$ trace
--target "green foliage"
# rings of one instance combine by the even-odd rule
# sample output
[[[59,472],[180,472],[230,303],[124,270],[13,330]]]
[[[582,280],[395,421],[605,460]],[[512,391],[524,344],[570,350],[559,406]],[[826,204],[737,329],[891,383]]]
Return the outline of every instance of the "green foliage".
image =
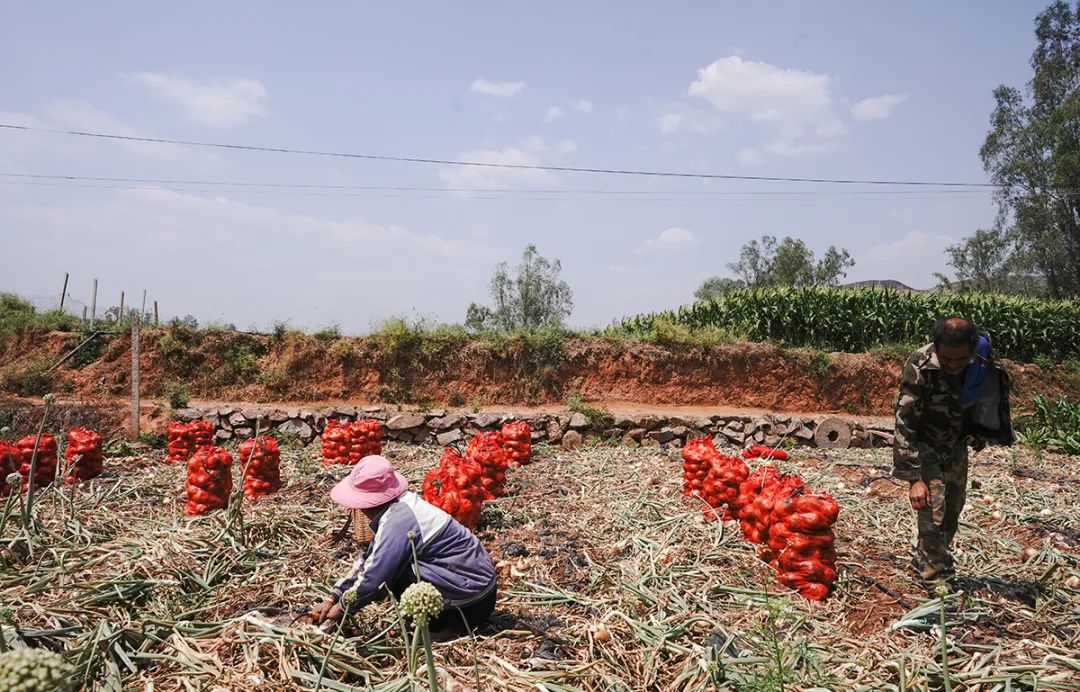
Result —
[[[569,286],[561,277],[561,264],[559,260],[552,261],[540,255],[534,245],[528,245],[512,277],[506,263],[498,264],[489,286],[492,303],[490,308],[471,303],[467,311],[466,327],[474,331],[493,329],[503,331],[559,326],[573,310],[573,293]]]
[[[1033,410],[1031,415],[1019,419],[1017,424],[1021,431],[1021,439],[1026,443],[1039,448],[1047,447],[1068,455],[1080,455],[1080,401],[1073,402],[1063,397],[1055,402],[1041,395],[1033,398]]]
[[[144,432],[139,434],[138,439],[139,442],[154,449],[164,449],[166,446],[166,441],[164,437],[151,432]]]
[[[173,321],[159,338],[155,350],[156,356],[162,365],[168,370],[169,374],[184,378],[194,375],[198,367],[202,364],[203,358],[196,351],[199,339],[198,333],[177,321]]]
[[[5,391],[13,392],[21,396],[42,396],[50,392],[52,387],[51,375],[45,372],[53,364],[48,360],[34,360],[28,364],[20,363],[14,363],[4,367],[0,372],[0,386]]]
[[[299,446],[300,442],[299,436],[293,430],[282,430],[279,428],[271,428],[268,434],[272,437],[275,438],[282,448],[294,448]]]
[[[1080,304],[1074,301],[1051,301],[1027,297],[984,294],[916,293],[864,288],[804,287],[800,288],[774,288],[731,291],[719,299],[695,303],[670,312],[629,317],[609,330],[612,335],[646,339],[671,323],[687,328],[692,333],[719,328],[754,341],[774,341],[790,346],[815,348],[829,351],[860,352],[892,344],[927,343],[933,324],[942,317],[954,315],[970,318],[991,335],[996,354],[1019,360],[1030,360],[1039,354],[1062,359],[1080,355],[1075,325],[1080,321]]]
[[[22,333],[29,329],[34,329],[44,331],[76,331],[81,328],[81,320],[58,310],[51,310],[43,312],[37,312],[33,305],[12,293],[0,293],[0,334],[15,334]]]
[[[105,337],[101,336],[97,336],[86,344],[74,354],[69,362],[71,366],[77,368],[83,368],[99,360],[106,350],[107,345]],[[81,335],[77,338],[72,340],[71,345],[72,349],[85,339]]]
[[[694,292],[694,297],[699,300],[709,300],[721,297],[728,292],[736,289],[745,288],[745,283],[741,280],[718,276],[714,276],[705,280],[701,286]]]
[[[815,255],[802,240],[786,237],[778,243],[775,237],[766,235],[759,240],[752,240],[741,248],[740,261],[728,264],[728,269],[738,276],[741,287],[836,285],[854,263],[847,251],[830,246],[821,261],[815,261]],[[721,279],[714,277],[700,287],[699,292],[705,291],[707,285],[734,287],[730,284],[723,284]]]
[[[272,326],[269,336],[269,340],[272,345],[283,341],[288,333],[294,331],[289,328],[289,324],[287,320],[283,321],[275,321]]]
[[[320,341],[335,341],[341,337],[341,332],[339,327],[336,323],[325,327],[313,333],[314,338]]]
[[[125,457],[137,456],[137,450],[124,440],[118,438],[107,441],[103,446],[103,455],[108,458]]]
[[[215,373],[216,378],[220,383],[229,384],[255,380],[259,373],[258,358],[266,352],[266,346],[256,338],[249,335],[238,334],[222,343],[221,364]]]
[[[335,360],[342,363],[352,362],[358,355],[357,351],[352,341],[347,338],[339,338],[328,348],[328,354]]]
[[[589,421],[590,425],[595,429],[605,427],[612,419],[610,411],[606,409],[592,406],[586,403],[584,398],[580,393],[574,392],[567,397],[566,404],[568,410],[572,412],[583,414]]]
[[[165,397],[167,398],[170,408],[174,410],[186,408],[189,402],[189,394],[187,386],[182,382],[174,381],[166,383],[164,390]]]
[[[1080,11],[1074,11],[1065,0],[1057,0],[1035,19],[1036,44],[1030,63],[1034,72],[1025,92],[1003,84],[994,90],[995,107],[991,117],[991,128],[979,153],[985,168],[995,186],[999,209],[997,226],[1009,245],[1004,262],[1021,272],[1033,274],[1044,282],[1049,295],[1056,298],[1080,296],[1080,226],[1077,222],[1077,198],[1073,191],[1080,186],[1080,144],[1076,124],[1080,119],[1080,60]]]
[[[828,381],[832,373],[833,365],[832,360],[828,353],[821,351],[815,351],[810,357],[807,366],[810,372],[820,384],[824,384]]]

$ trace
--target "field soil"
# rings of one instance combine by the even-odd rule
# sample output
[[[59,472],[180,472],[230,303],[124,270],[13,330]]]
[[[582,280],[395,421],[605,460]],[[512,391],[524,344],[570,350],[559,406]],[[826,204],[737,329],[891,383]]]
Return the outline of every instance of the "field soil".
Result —
[[[457,407],[560,406],[572,392],[594,405],[610,408],[694,407],[802,412],[829,412],[869,416],[890,416],[904,355],[824,353],[753,343],[710,345],[667,345],[577,337],[549,343],[510,340],[497,346],[484,341],[412,342],[389,343],[376,337],[340,337],[328,340],[291,332],[281,337],[240,333],[157,329],[143,331],[140,364],[143,396],[162,397],[170,386],[182,385],[192,400],[307,403],[314,402],[392,403]],[[89,357],[74,358],[51,374],[47,387],[52,391],[90,401],[125,396],[130,392],[130,336],[107,336]],[[27,393],[19,373],[53,364],[81,340],[78,334],[52,333],[7,340],[0,347],[0,387],[10,394]],[[1073,368],[1005,362],[1014,382],[1014,402],[1027,402],[1034,394],[1080,396],[1080,377]]]
[[[782,469],[799,473],[810,487],[832,493],[841,507],[836,532],[839,580],[829,600],[811,603],[782,587],[734,523],[705,522],[700,508],[680,494],[682,469],[678,451],[600,446],[570,452],[541,444],[532,464],[508,472],[509,495],[485,505],[478,535],[495,559],[499,592],[495,615],[477,634],[433,647],[442,690],[650,690],[943,689],[937,623],[943,605],[953,690],[1077,689],[1080,684],[1080,523],[1074,505],[1080,474],[1076,458],[998,448],[974,456],[971,490],[955,546],[960,593],[939,602],[913,582],[908,559],[912,518],[903,485],[889,478],[889,450],[800,450]],[[387,601],[365,607],[335,635],[314,629],[304,615],[349,568],[360,549],[349,537],[333,541],[347,514],[330,502],[328,491],[349,468],[321,464],[317,450],[286,447],[282,461],[285,486],[277,495],[242,505],[243,520],[222,510],[195,519],[184,515],[184,464],[165,464],[161,450],[106,460],[105,475],[71,490],[45,492],[36,506],[40,527],[31,551],[13,520],[0,533],[0,597],[9,617],[0,627],[20,643],[63,651],[77,666],[85,689],[313,689],[322,671],[322,689],[412,690],[400,621]],[[439,456],[437,448],[389,444],[385,452],[415,487]]]

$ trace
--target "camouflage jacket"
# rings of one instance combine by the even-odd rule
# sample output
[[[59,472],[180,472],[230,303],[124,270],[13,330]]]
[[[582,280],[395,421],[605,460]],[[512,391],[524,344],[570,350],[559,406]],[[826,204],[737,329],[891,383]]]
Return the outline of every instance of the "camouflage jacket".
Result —
[[[928,480],[941,476],[942,469],[967,453],[964,438],[964,412],[960,404],[959,387],[950,385],[940,367],[934,347],[930,344],[917,351],[904,366],[895,413],[894,460],[893,475],[897,478],[911,481],[919,479]]]

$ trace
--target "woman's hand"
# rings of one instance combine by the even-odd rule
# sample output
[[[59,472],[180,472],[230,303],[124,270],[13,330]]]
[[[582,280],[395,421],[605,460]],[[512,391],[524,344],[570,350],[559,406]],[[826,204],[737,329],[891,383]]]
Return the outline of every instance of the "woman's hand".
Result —
[[[338,603],[338,599],[329,596],[328,598],[313,608],[311,612],[311,617],[314,624],[318,624],[324,620],[333,619],[340,615],[342,611],[341,607]]]

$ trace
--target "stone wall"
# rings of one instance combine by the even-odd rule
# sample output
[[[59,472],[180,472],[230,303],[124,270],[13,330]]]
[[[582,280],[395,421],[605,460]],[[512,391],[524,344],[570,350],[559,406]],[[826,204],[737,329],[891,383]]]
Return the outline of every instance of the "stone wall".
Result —
[[[218,441],[253,437],[257,426],[262,431],[273,429],[296,436],[304,445],[317,439],[328,419],[351,420],[370,418],[382,421],[384,439],[421,444],[447,445],[467,439],[478,431],[496,430],[504,422],[521,419],[527,421],[532,429],[534,442],[558,443],[571,449],[588,440],[613,439],[635,446],[681,447],[691,437],[706,435],[715,437],[718,444],[741,446],[757,443],[775,445],[788,441],[807,446],[865,448],[892,445],[893,424],[864,424],[854,420],[825,416],[810,417],[779,414],[697,416],[637,414],[614,414],[595,421],[579,412],[525,414],[432,410],[423,412],[341,405],[322,409],[300,408],[215,407],[206,409],[188,408],[176,412],[180,420],[206,418],[214,424]]]

